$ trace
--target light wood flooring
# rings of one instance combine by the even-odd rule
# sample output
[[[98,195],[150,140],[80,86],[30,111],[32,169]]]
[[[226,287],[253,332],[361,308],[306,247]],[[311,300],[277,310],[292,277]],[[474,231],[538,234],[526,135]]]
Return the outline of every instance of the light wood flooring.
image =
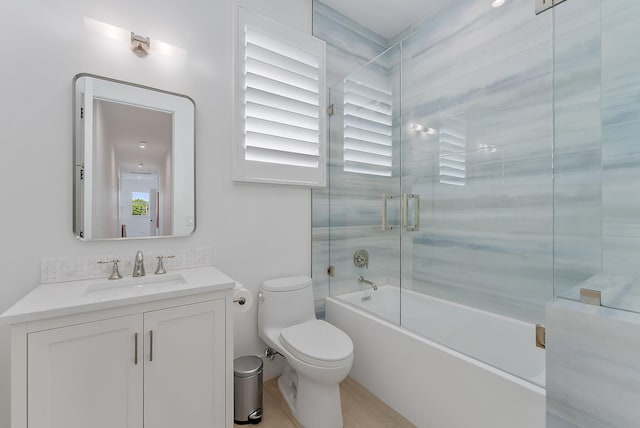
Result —
[[[351,378],[347,377],[341,384],[341,397],[344,421],[344,428],[415,428],[415,426]],[[255,428],[300,428],[279,390],[277,384],[277,379],[275,378],[264,383],[263,396],[263,421]],[[252,427],[252,425],[236,425],[235,428]]]

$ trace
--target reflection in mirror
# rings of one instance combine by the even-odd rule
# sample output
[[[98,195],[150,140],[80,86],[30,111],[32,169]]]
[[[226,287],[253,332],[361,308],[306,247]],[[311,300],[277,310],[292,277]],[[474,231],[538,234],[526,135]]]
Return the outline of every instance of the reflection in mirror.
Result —
[[[194,103],[187,97],[89,75],[78,75],[75,80],[75,160],[74,199],[74,233],[85,240],[187,235],[193,232],[195,224],[194,167]]]

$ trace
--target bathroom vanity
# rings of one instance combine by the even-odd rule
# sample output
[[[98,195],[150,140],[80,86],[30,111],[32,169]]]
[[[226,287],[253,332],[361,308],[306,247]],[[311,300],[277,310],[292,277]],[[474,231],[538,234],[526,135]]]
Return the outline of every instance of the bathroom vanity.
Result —
[[[232,292],[234,281],[213,267],[186,269],[169,274],[117,280],[93,280],[41,285],[17,303],[0,317],[1,324],[11,324],[12,338],[12,428],[138,428],[212,427],[231,428],[233,423],[233,369]]]

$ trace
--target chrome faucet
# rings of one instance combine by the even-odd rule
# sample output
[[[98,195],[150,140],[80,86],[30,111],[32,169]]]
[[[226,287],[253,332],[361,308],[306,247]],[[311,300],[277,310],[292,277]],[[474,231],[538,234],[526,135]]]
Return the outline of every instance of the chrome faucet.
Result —
[[[367,285],[373,288],[374,291],[378,289],[378,286],[372,281],[367,280],[362,276],[361,275],[358,279],[358,284],[363,285]]]
[[[134,268],[132,276],[135,277],[145,276],[144,260],[143,253],[142,251],[138,251],[136,254],[134,261]]]

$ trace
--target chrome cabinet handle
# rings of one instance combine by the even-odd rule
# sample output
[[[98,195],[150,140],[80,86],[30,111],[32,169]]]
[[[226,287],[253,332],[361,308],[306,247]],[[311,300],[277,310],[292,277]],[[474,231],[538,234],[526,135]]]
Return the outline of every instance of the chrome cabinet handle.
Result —
[[[153,331],[151,330],[149,331],[150,343],[150,352],[149,361],[152,362],[153,360]]]
[[[134,340],[135,342],[134,347],[135,345],[134,354],[134,365],[137,365],[138,363],[138,334],[137,331],[134,335]]]

